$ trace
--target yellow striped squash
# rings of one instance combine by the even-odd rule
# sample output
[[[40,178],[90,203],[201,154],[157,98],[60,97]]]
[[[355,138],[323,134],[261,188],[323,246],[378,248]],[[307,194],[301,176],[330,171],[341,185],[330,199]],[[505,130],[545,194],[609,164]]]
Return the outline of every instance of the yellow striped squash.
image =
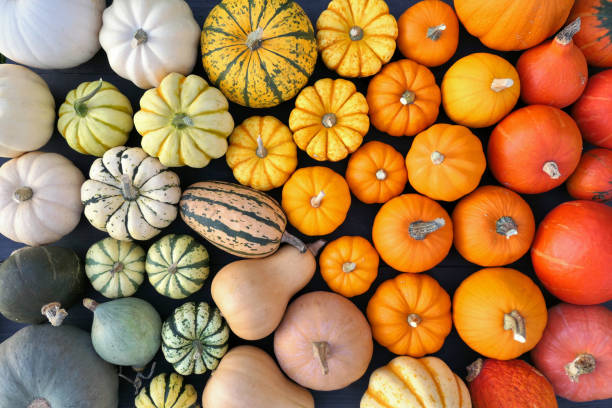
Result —
[[[182,376],[175,373],[168,374],[162,373],[153,378],[149,386],[142,389],[135,400],[135,408],[197,408],[197,393],[194,387],[190,384],[186,384]]]

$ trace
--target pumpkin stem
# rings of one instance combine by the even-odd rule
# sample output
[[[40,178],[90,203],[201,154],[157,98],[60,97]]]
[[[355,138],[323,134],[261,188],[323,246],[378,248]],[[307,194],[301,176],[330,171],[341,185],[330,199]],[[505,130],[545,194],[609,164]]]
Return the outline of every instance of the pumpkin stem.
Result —
[[[588,353],[581,353],[571,362],[564,366],[565,371],[573,383],[578,383],[580,375],[592,373],[596,367],[596,361],[594,356]]]
[[[248,34],[246,42],[247,47],[253,51],[256,50],[261,47],[263,40],[263,28],[259,27],[256,30]]]
[[[321,367],[322,374],[326,376],[329,372],[328,361],[327,362],[329,351],[329,343],[324,341],[320,342],[312,342],[313,351],[315,358],[319,363]]]
[[[13,197],[14,201],[18,202],[16,203],[21,203],[27,201],[32,198],[33,194],[33,190],[29,187],[25,186],[19,188],[14,192]]]
[[[194,123],[192,118],[186,114],[184,113],[176,113],[173,118],[171,124],[176,128],[180,130],[185,128],[188,127],[194,126]]]
[[[85,307],[91,311],[94,313],[99,304],[97,302],[90,298],[84,298],[82,302],[84,307]]]
[[[356,266],[357,266],[355,262],[345,262],[342,267],[343,272],[345,273],[349,273],[353,272],[356,268]]]
[[[407,321],[410,326],[414,328],[417,328],[422,321],[422,319],[418,314],[412,313],[407,316]]]
[[[443,32],[447,28],[445,24],[440,24],[440,25],[433,27],[429,27],[427,30],[427,38],[431,39],[432,41],[436,41],[439,39]]]
[[[436,231],[445,225],[445,220],[442,218],[438,218],[434,220],[428,222],[422,221],[418,221],[412,222],[409,226],[409,233],[412,238],[416,240],[423,240],[431,233]]]
[[[483,359],[479,358],[471,364],[466,368],[468,373],[466,379],[468,382],[472,382],[473,380],[477,378],[481,371],[483,366]]]
[[[122,272],[124,268],[124,264],[121,262],[115,262],[111,270],[111,275],[114,275]]]
[[[168,268],[168,274],[172,274],[171,275],[176,273],[178,268],[176,263],[172,263]]]
[[[87,115],[88,109],[86,102],[95,96],[100,90],[103,85],[103,80],[100,78],[95,88],[88,94],[76,100],[73,105],[75,111],[80,117],[84,117]]]
[[[257,157],[261,158],[265,158],[266,157],[268,153],[267,150],[264,145],[260,134],[257,137],[257,146],[256,153]]]
[[[133,380],[128,377],[122,373],[122,366],[119,366],[119,371],[118,376],[133,385],[135,389],[135,394],[136,396],[139,392],[142,385],[142,379],[146,380],[151,379],[153,375],[156,367],[156,362],[153,362],[150,370],[148,375],[143,375],[141,371],[144,371],[144,367],[131,367],[137,374]]]
[[[313,208],[319,208],[325,195],[324,191],[322,189],[318,194],[318,195],[311,198],[310,203]]]
[[[496,92],[500,92],[504,90],[513,86],[514,82],[511,78],[501,79],[496,78],[492,81],[491,86],[491,90],[495,91]]]
[[[400,98],[400,103],[405,106],[408,105],[413,104],[416,99],[416,95],[413,91],[409,90],[405,90],[402,94]]]
[[[561,31],[555,36],[555,41],[562,45],[566,45],[570,43],[575,35],[575,34],[579,32],[581,28],[581,18],[579,17],[568,25]]]
[[[330,128],[337,124],[337,118],[335,114],[333,113],[327,113],[325,114],[324,114],[321,121],[322,125],[326,128]]]
[[[445,157],[443,154],[437,151],[435,151],[431,153],[430,158],[433,164],[435,165],[439,165],[444,161]]]
[[[51,324],[52,326],[56,327],[60,326],[68,315],[65,309],[61,308],[61,304],[58,302],[52,302],[45,305],[41,308],[41,314],[45,316]]]
[[[135,33],[132,39],[130,44],[131,48],[135,48],[144,43],[148,41],[148,36],[146,32],[141,28],[139,28]]]
[[[375,173],[377,180],[381,181],[386,180],[387,176],[387,174],[385,170],[381,168],[382,169],[378,169],[376,173]]]
[[[513,310],[509,313],[504,314],[503,321],[503,330],[512,330],[513,334],[513,339],[520,343],[526,343],[526,334],[525,321],[521,314],[517,310]]]
[[[27,408],[51,408],[51,406],[49,402],[46,399],[42,398],[37,398],[30,403]]]
[[[298,238],[291,234],[287,231],[285,230],[281,238],[281,243],[286,243],[293,246],[297,249],[298,249],[300,253],[304,253],[307,249],[307,246]]]
[[[513,236],[518,234],[518,227],[513,218],[507,216],[503,216],[496,221],[496,232],[501,235],[503,235],[508,239]]]
[[[307,249],[314,255],[312,256],[317,256],[321,248],[326,244],[325,240],[320,239],[312,243],[308,244],[307,245]]]
[[[362,39],[364,35],[364,32],[362,28],[357,26],[353,26],[349,31],[349,36],[352,41],[358,41]]]
[[[138,192],[134,186],[132,182],[131,177],[127,174],[122,174],[120,178],[122,194],[125,200],[132,201],[138,199]]]
[[[549,161],[544,164],[542,168],[543,172],[547,174],[550,178],[555,179],[559,179],[561,176],[557,163],[553,161]]]
[[[195,359],[198,359],[203,355],[204,351],[203,346],[200,340],[193,340],[192,344],[195,349],[194,356]]]

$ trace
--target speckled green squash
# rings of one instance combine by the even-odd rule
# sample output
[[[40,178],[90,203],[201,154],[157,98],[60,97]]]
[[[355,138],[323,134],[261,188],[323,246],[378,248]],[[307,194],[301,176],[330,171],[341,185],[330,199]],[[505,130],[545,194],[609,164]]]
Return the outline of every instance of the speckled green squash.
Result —
[[[148,251],[146,259],[146,270],[150,282],[160,294],[175,299],[182,299],[200,290],[209,274],[209,256],[206,248],[189,235],[168,234],[153,244]]]
[[[145,272],[145,253],[143,249],[133,242],[120,241],[109,237],[99,241],[90,247],[86,255],[85,271],[94,289],[106,297],[111,298],[127,297],[133,295],[138,289],[144,280]]]
[[[198,394],[193,386],[185,383],[182,376],[175,373],[168,374],[162,373],[153,378],[149,386],[142,389],[135,400],[135,408],[198,408],[197,401]]]
[[[202,374],[208,369],[214,371],[228,348],[229,329],[218,309],[204,302],[188,302],[174,310],[173,314],[162,325],[162,351],[167,361],[173,365],[175,370],[181,375]]]

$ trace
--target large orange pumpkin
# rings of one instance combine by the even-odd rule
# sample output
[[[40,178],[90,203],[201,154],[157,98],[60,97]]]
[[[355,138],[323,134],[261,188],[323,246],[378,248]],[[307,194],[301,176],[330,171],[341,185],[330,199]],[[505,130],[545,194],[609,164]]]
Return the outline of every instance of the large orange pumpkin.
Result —
[[[580,161],[576,170],[568,180],[566,184],[569,194],[576,199],[582,199],[598,201],[607,201],[612,199],[612,150],[600,148],[596,148],[584,153]]]
[[[450,310],[451,306],[450,297],[434,278],[424,274],[412,274],[404,273],[382,283],[370,300],[367,307],[367,316],[371,326],[374,339],[395,354],[419,357],[436,352],[441,349],[445,339],[451,331],[452,323]]]
[[[454,230],[454,244],[459,253],[470,262],[483,266],[497,266],[506,265],[514,262],[526,254],[530,247],[535,233],[535,222],[533,214],[527,202],[519,195],[508,189],[497,186],[482,186],[461,200],[456,206],[452,214]]]
[[[579,33],[575,37],[575,42],[581,49],[590,65],[602,67],[612,67],[612,1],[608,0],[576,0],[575,4],[571,12],[570,20],[580,17],[582,21],[582,27]]]
[[[416,136],[406,157],[406,166],[410,183],[418,192],[436,200],[454,201],[474,190],[478,185],[486,167],[486,160],[480,139],[464,126],[444,124],[436,124]]]
[[[454,0],[454,6],[459,18],[469,33],[479,38],[483,44],[490,48],[504,51],[521,50],[533,47],[557,32],[566,20],[575,1],[572,0]]]
[[[590,77],[585,90],[581,97],[572,107],[572,115],[578,126],[584,139],[595,145],[607,148],[612,150],[612,122],[610,119],[610,112],[612,112],[612,69],[608,69]]]
[[[547,322],[547,311],[544,298],[538,286],[527,276],[514,269],[504,268],[486,268],[474,273],[464,280],[456,290],[453,300],[453,321],[460,336],[467,345],[475,351],[485,356],[500,360],[509,360],[517,357],[533,348],[541,338]]]
[[[453,234],[452,222],[446,211],[436,202],[426,197],[416,194],[405,194],[394,198],[383,205],[375,217],[372,233],[373,242],[382,259],[391,267],[402,272],[421,272],[432,268],[443,260],[448,253],[452,244]]]
[[[438,115],[441,98],[440,90],[436,83],[435,78],[429,69],[411,60],[404,59],[386,65],[381,72],[370,81],[366,97],[370,111],[370,117],[373,125],[379,130],[394,136],[412,136],[434,123]]]
[[[369,204],[374,203],[383,203],[400,194],[404,189],[407,179],[407,174],[403,156],[390,145],[375,141],[371,141],[362,146],[353,154],[349,160],[345,176],[352,193],[361,201]]]

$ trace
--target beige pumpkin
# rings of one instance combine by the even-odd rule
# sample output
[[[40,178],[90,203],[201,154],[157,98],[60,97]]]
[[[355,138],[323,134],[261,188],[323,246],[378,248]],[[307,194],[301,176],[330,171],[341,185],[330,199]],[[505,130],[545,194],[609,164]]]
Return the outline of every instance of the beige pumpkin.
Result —
[[[12,240],[34,246],[55,242],[70,232],[78,225],[83,207],[80,201],[80,188],[85,178],[80,170],[64,157],[54,153],[31,152],[3,164],[0,168],[0,233]]]

